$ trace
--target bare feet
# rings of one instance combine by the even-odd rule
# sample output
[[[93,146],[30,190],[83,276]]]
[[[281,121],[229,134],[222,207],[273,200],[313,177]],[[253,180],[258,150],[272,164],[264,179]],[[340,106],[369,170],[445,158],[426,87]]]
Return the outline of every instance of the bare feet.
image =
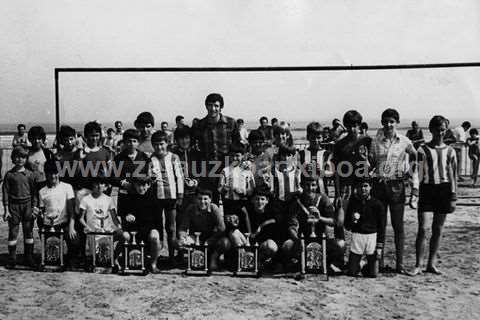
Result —
[[[419,275],[423,273],[420,267],[416,267],[410,272],[410,276],[415,276]]]
[[[402,266],[396,268],[396,273],[399,274],[404,275],[411,276],[413,275]]]
[[[432,266],[428,266],[425,271],[429,273],[430,273],[434,274],[439,275],[443,274],[440,270],[435,267],[436,266],[430,265]]]

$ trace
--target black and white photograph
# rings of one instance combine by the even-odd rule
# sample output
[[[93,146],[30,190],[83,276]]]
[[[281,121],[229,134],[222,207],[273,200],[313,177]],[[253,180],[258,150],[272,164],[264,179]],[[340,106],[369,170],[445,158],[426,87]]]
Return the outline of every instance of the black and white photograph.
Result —
[[[61,1],[4,0],[0,14],[0,290],[0,319],[406,319],[480,319],[480,21],[480,2],[443,0],[400,1],[268,0]]]

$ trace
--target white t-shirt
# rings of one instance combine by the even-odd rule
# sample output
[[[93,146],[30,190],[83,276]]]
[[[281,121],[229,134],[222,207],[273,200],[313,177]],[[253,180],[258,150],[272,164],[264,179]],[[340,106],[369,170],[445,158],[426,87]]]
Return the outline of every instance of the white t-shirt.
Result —
[[[466,133],[463,127],[461,126],[454,128],[454,135],[458,143],[459,142],[465,142],[466,140]]]
[[[45,208],[44,225],[51,225],[51,218],[55,217],[53,223],[57,225],[68,222],[67,201],[74,199],[74,194],[73,189],[71,185],[63,182],[59,182],[59,184],[51,188],[47,186],[43,187],[39,192],[39,198],[40,208]]]
[[[35,180],[37,182],[44,182],[46,179],[44,171],[44,166],[47,159],[46,158],[44,153],[42,149],[30,154],[29,155],[27,160],[31,167],[33,171]]]
[[[114,210],[115,208],[112,198],[102,193],[98,198],[95,198],[90,194],[83,198],[80,202],[80,209],[85,210],[85,219],[88,226],[93,229],[101,229],[101,219],[104,218],[104,222],[103,229],[106,231],[114,231],[116,228],[114,224],[112,219],[111,210]]]

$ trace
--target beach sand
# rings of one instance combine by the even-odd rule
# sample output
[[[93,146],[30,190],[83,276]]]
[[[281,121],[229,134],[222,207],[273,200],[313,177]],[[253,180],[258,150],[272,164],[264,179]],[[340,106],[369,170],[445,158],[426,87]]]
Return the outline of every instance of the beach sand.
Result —
[[[480,206],[459,206],[454,214],[449,215],[446,222],[438,263],[444,275],[438,276],[426,274],[413,278],[401,275],[390,276],[382,275],[376,279],[352,278],[344,276],[332,277],[327,281],[321,281],[318,277],[310,276],[300,282],[289,278],[240,279],[229,276],[185,277],[179,273],[151,275],[145,277],[91,274],[80,272],[46,273],[0,269],[0,319],[174,319],[178,318],[199,319],[293,319],[304,318],[327,319],[480,319]],[[416,213],[409,208],[406,212],[406,266],[413,267],[415,257]],[[389,226],[387,233],[386,255],[388,264],[393,262],[393,241],[392,230]],[[0,251],[5,261],[7,226],[3,221],[0,225]],[[461,188],[460,196],[479,196],[479,189]],[[480,199],[460,199],[459,202],[480,201]],[[38,254],[39,245],[35,247]]]

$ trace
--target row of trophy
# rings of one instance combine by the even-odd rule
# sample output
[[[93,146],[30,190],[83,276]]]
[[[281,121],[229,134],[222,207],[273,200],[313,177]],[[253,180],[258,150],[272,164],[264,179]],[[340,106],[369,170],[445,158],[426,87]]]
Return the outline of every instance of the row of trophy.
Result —
[[[300,275],[305,275],[306,273],[319,274],[328,279],[326,256],[326,236],[323,232],[319,237],[314,231],[319,219],[309,218],[308,222],[311,228],[311,233],[307,236],[300,235],[301,246]],[[87,234],[90,256],[87,262],[87,271],[98,273],[111,273],[114,266],[114,245],[113,232],[104,231],[103,227],[98,230]],[[65,270],[64,261],[64,234],[63,230],[56,231],[53,226],[52,220],[49,228],[40,229],[41,239],[41,262],[40,271],[61,271]],[[123,263],[119,271],[120,274],[127,275],[132,274],[143,275],[148,274],[145,265],[145,245],[143,241],[136,242],[136,232],[131,232],[131,241],[123,242]],[[185,275],[210,275],[208,264],[209,259],[208,244],[200,241],[201,232],[194,233],[195,239],[193,243],[185,246],[187,253],[187,265]],[[259,277],[259,268],[258,243],[250,244],[250,235],[246,234],[247,243],[237,248],[237,260],[234,276],[246,276]]]

